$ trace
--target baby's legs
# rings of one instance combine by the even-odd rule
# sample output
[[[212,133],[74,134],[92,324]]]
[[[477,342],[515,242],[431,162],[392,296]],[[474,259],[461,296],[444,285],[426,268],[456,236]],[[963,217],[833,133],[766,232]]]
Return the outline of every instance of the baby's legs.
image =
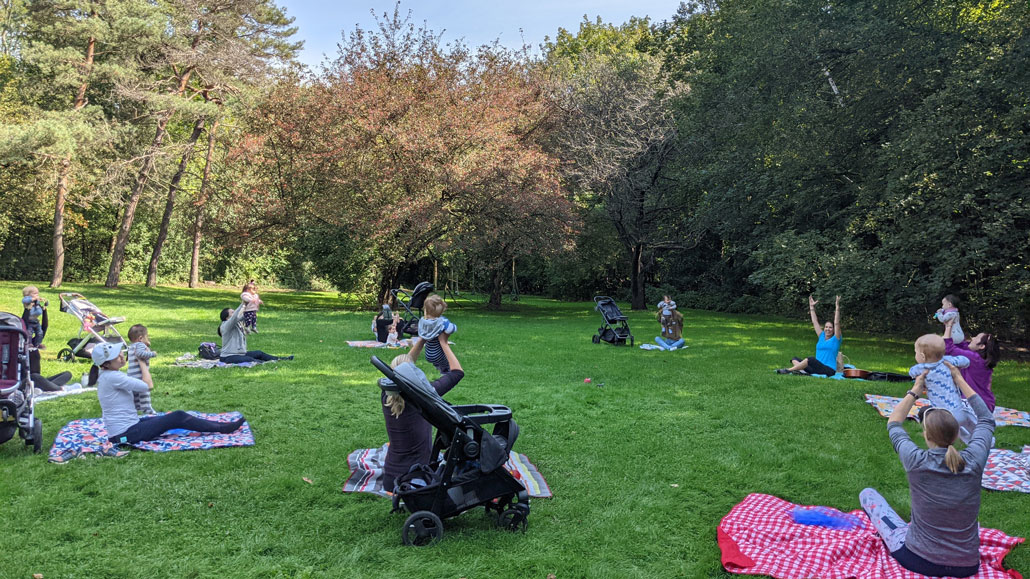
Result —
[[[146,414],[144,415],[156,414],[156,412],[153,408],[151,402],[151,392],[133,392],[133,399],[136,410],[138,414]]]
[[[425,359],[436,367],[436,369],[442,373],[448,372],[450,368],[439,341],[439,337],[430,340],[426,340],[424,345]]]
[[[860,503],[887,547],[889,552],[893,553],[904,546],[908,525],[890,506],[882,495],[872,488],[867,488],[860,492]]]
[[[257,332],[257,312],[253,311],[248,311],[243,313],[244,327],[253,332]]]

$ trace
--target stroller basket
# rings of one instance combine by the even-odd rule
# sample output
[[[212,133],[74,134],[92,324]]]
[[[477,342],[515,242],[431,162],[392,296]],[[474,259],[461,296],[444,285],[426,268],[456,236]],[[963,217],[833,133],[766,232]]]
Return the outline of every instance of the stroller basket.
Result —
[[[432,452],[433,460],[429,465],[414,465],[409,473],[397,479],[395,489],[395,508],[403,508],[412,513],[401,530],[404,544],[421,546],[437,542],[443,535],[442,520],[479,506],[497,513],[498,526],[512,530],[526,530],[529,511],[529,497],[524,487],[503,467],[520,432],[510,410],[505,406],[484,404],[453,406],[441,398],[414,364],[402,364],[393,370],[374,355],[370,361],[387,379],[380,384],[398,391],[407,404],[413,405],[436,430]],[[491,424],[493,432],[487,432],[483,427]]]

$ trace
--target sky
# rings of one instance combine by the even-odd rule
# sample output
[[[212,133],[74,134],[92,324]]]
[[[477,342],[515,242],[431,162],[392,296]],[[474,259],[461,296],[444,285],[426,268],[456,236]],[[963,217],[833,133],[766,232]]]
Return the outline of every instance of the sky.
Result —
[[[536,50],[546,37],[554,38],[560,27],[575,33],[586,14],[592,22],[599,15],[605,23],[621,24],[633,17],[649,16],[653,22],[671,19],[681,0],[570,0],[512,0],[499,2],[490,0],[407,0],[400,5],[402,16],[409,11],[416,28],[426,23],[429,29],[442,34],[443,43],[460,39],[473,46],[491,43],[496,40],[508,48],[519,48],[525,42]],[[333,57],[345,31],[349,33],[358,25],[367,30],[377,30],[371,10],[380,15],[394,10],[395,0],[275,0],[295,20],[294,25],[299,28],[296,38],[306,43],[299,60],[315,69],[328,56]]]

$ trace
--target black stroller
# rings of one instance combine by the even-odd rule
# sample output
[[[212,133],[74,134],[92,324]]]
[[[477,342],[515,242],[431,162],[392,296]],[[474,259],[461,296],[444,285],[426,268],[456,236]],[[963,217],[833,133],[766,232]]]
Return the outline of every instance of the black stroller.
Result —
[[[30,337],[21,318],[11,313],[0,312],[0,443],[10,440],[17,431],[24,440],[26,445],[31,445],[36,453],[40,452],[42,445],[42,427],[40,419],[34,416],[34,407],[33,400],[35,389],[30,376],[29,344]]]
[[[405,333],[412,336],[418,335],[418,323],[422,313],[422,308],[425,300],[434,289],[434,285],[426,280],[416,285],[414,289],[410,292],[400,288],[390,290],[396,302],[404,308],[406,314],[401,316],[401,320],[398,324],[398,335]]]
[[[487,513],[496,512],[497,526],[514,531],[527,529],[530,506],[527,490],[504,467],[519,431],[509,408],[499,405],[466,405],[452,406],[436,393],[423,374],[412,365],[403,365],[394,370],[373,355],[371,362],[390,382],[380,380],[380,385],[399,391],[406,404],[413,405],[436,430],[431,465],[414,465],[410,472],[395,480],[394,501],[395,511],[402,507],[412,513],[405,522],[402,531],[404,545],[425,546],[439,541],[443,534],[442,520],[482,505]],[[483,425],[494,424],[492,433],[487,433]]]
[[[626,316],[621,311],[613,298],[606,296],[594,296],[595,309],[601,313],[603,320],[603,324],[592,338],[593,343],[597,344],[603,341],[616,345],[624,344],[628,341],[631,347],[634,343],[634,338],[630,330]]]

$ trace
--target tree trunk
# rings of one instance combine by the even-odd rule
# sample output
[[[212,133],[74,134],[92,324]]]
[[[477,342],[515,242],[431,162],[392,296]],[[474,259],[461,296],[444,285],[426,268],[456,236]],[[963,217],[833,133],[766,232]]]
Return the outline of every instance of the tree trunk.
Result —
[[[208,185],[210,180],[211,168],[216,139],[216,133],[220,118],[216,116],[208,133],[208,144],[203,175],[196,203],[196,213],[193,230],[193,241],[189,287],[194,288],[199,284],[199,258],[203,227],[205,206],[208,198]]]
[[[390,290],[394,288],[399,269],[396,265],[390,265],[384,267],[379,277],[377,300],[377,305],[387,303],[391,303],[392,297]]]
[[[488,309],[499,309],[501,306],[503,289],[505,276],[507,272],[506,263],[494,269],[491,290],[487,305]]]
[[[159,117],[154,139],[145,157],[129,199],[126,204],[121,224],[112,252],[111,261],[105,287],[112,288],[118,285],[129,235],[134,218],[135,211],[155,164],[154,159],[161,145],[166,134],[167,125],[175,111],[169,110],[163,112]],[[183,73],[179,80],[179,84],[174,94],[182,95],[189,81],[193,69],[189,69]],[[194,42],[194,48],[199,41],[199,37]]]
[[[156,287],[158,262],[165,242],[167,238],[170,221],[174,210],[175,198],[179,185],[191,158],[197,141],[204,128],[206,122],[204,118],[198,118],[184,150],[177,170],[170,182],[166,204],[161,223],[158,236],[154,246],[148,270],[146,286],[151,288]]]
[[[54,263],[50,287],[59,288],[63,281],[63,271],[65,258],[64,237],[64,211],[69,187],[71,166],[71,155],[69,154],[62,159],[58,176],[55,209],[53,241]],[[96,40],[91,36],[87,42],[86,52],[83,63],[84,79],[77,92],[73,106],[73,111],[78,111],[86,105],[86,94],[89,84],[89,77],[94,61]]]
[[[633,246],[632,253],[631,294],[631,310],[642,310],[646,309],[644,289],[644,282],[643,259],[644,249],[643,244],[638,243]]]

